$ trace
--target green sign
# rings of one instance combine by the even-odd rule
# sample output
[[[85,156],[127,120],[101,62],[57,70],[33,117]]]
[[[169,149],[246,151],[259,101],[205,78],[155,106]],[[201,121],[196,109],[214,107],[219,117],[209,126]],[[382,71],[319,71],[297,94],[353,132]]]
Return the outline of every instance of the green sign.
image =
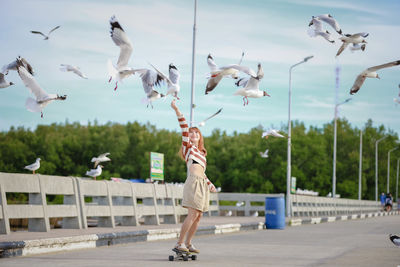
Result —
[[[160,153],[152,152],[150,152],[150,176],[151,180],[159,180],[163,181],[164,179],[164,171],[163,173],[164,165],[164,154]]]
[[[291,177],[291,193],[294,194],[296,193],[296,177]]]

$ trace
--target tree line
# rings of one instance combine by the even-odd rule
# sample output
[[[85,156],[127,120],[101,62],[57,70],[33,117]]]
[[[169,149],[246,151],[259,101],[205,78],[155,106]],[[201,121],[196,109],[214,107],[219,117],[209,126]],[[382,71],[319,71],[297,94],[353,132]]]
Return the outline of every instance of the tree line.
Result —
[[[81,125],[77,122],[71,123],[67,122],[61,124],[39,125],[34,131],[20,127],[11,127],[7,132],[0,132],[0,172],[21,173],[29,173],[23,167],[30,164],[38,157],[42,159],[40,168],[36,173],[52,175],[84,177],[86,171],[92,168],[91,158],[105,152],[110,152],[111,162],[105,162],[102,175],[96,179],[109,179],[113,177],[144,179],[149,178],[150,166],[150,152],[164,153],[164,174],[166,182],[184,182],[186,178],[186,166],[178,154],[181,142],[180,132],[157,129],[154,125],[135,122],[125,124],[111,123],[99,126],[97,122]],[[216,128],[209,137],[205,137],[205,145],[209,153],[207,157],[208,164],[206,174],[212,182],[224,192],[275,193],[286,193],[287,153],[287,139],[271,137],[262,139],[263,126],[253,127],[248,133],[228,133]],[[327,123],[320,128],[311,126],[307,128],[304,123],[295,121],[292,127],[292,176],[297,177],[297,187],[319,192],[321,197],[327,195],[332,190],[333,154],[333,122]],[[379,144],[379,192],[386,192],[388,151],[396,146],[397,134],[381,125],[376,128],[370,119],[362,128],[363,134],[362,180],[362,199],[375,200],[375,141],[385,136],[389,136]],[[338,119],[337,135],[336,193],[345,198],[358,198],[359,148],[360,129],[354,127],[345,119]],[[396,164],[400,154],[397,149],[391,155],[390,175],[390,190],[395,193],[396,179]],[[259,153],[269,149],[268,158],[262,158]],[[283,128],[282,133],[286,135],[287,129]]]

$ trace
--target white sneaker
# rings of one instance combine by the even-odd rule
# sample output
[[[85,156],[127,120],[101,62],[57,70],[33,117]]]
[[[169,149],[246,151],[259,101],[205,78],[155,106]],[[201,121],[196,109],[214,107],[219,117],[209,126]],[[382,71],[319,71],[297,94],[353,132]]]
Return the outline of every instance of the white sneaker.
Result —
[[[190,245],[186,245],[189,251],[189,252],[194,253],[200,253],[200,250],[196,248],[195,247],[193,244],[188,244]]]
[[[189,252],[189,250],[183,243],[181,244],[177,243],[174,248],[174,249],[179,251],[182,252]]]

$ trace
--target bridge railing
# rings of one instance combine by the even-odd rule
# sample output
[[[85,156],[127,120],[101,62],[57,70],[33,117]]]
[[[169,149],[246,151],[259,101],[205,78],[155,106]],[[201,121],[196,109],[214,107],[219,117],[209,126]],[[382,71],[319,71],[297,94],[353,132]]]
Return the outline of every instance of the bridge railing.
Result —
[[[134,225],[144,224],[179,223],[187,213],[187,209],[181,207],[183,195],[183,187],[165,184],[96,181],[74,177],[66,177],[42,175],[0,173],[0,234],[10,234],[10,219],[28,219],[28,231],[50,231],[50,218],[62,218],[62,228],[82,229],[88,227],[88,221],[94,219],[99,227],[115,227],[117,223],[121,225]],[[218,194],[211,193],[210,198],[210,208],[206,216],[218,215]],[[8,203],[12,193],[21,193],[26,195],[27,200],[23,203]],[[57,205],[52,204],[47,200],[51,195],[63,198],[63,204]]]
[[[291,197],[292,216],[297,217],[328,216],[347,215],[363,213],[376,212],[381,210],[380,202],[364,200],[359,201],[359,200],[350,199],[321,197],[315,196],[299,195],[293,194]],[[250,216],[258,213],[262,215],[265,209],[265,201],[266,197],[284,197],[284,194],[261,194],[239,193],[218,193],[219,202],[219,208],[221,215],[239,215]]]
[[[365,200],[359,200],[338,198],[334,198],[314,196],[298,195],[294,194],[291,195],[292,209],[292,216],[299,217],[306,216],[326,216],[347,215],[365,213],[376,212],[381,210],[380,202]]]

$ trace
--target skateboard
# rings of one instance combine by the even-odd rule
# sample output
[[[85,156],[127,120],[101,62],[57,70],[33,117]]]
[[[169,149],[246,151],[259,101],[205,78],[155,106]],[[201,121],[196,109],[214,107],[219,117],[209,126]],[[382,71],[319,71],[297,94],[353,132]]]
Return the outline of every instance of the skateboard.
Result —
[[[179,260],[188,261],[189,259],[189,258],[196,261],[197,257],[196,253],[187,252],[183,252],[178,250],[175,248],[171,250],[176,253],[175,257],[174,255],[170,255],[169,257],[169,261]]]

